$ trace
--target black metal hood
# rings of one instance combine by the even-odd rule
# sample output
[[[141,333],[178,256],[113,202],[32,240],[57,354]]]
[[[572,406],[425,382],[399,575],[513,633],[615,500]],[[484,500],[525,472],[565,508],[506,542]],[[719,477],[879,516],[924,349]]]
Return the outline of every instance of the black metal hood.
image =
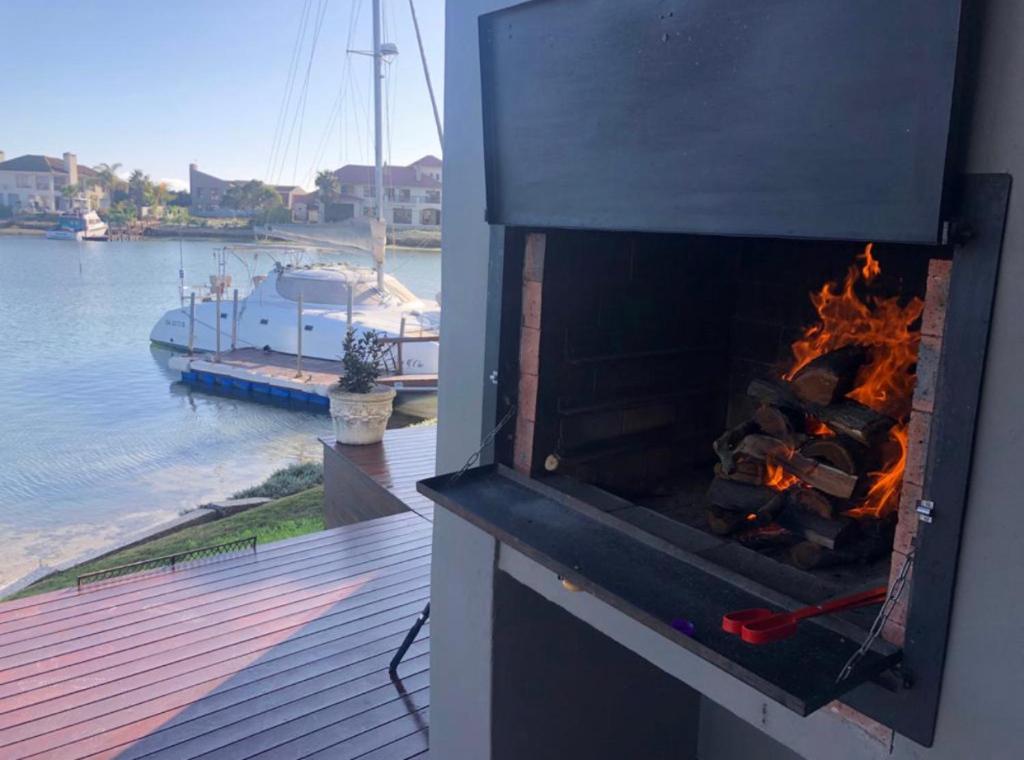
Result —
[[[480,17],[480,37],[489,223],[519,226],[658,231],[709,234],[937,243],[952,170],[949,163],[963,0],[537,0]]]

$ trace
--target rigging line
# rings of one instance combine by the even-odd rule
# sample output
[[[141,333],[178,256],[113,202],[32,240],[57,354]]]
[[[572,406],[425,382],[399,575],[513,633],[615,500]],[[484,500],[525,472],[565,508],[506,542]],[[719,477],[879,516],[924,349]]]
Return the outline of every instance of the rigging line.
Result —
[[[293,117],[287,140],[280,158],[280,165],[275,176],[275,183],[279,183],[289,154],[293,135],[300,116],[300,105],[304,108],[304,104],[308,94],[309,81],[314,57],[326,7],[326,0],[319,0],[308,61],[302,87],[299,98],[296,104],[295,113]]]
[[[443,129],[430,74],[417,16],[413,0],[408,0],[411,15],[421,59],[423,71],[431,103],[436,126],[438,134],[440,147],[443,153]]]
[[[301,111],[299,112],[298,133],[296,144],[292,178],[293,184],[297,179],[298,167],[301,149],[301,143],[304,124],[304,118],[309,91],[309,81],[321,28],[328,4],[328,0],[323,0],[318,7],[319,13],[316,24],[302,90],[301,103]]]
[[[316,172],[316,168],[326,152],[327,146],[333,133],[335,122],[343,118],[343,110],[348,84],[348,74],[351,64],[351,55],[346,52],[341,78],[335,100],[328,121],[318,145],[306,176],[307,180],[312,181]],[[345,48],[347,52],[350,48],[355,26],[358,21],[361,2],[352,3],[349,20],[348,33]]]
[[[292,93],[301,47],[301,43],[305,36],[305,32],[311,0],[305,0],[292,50],[286,82],[279,109],[266,171],[264,175],[269,178],[273,167]]]

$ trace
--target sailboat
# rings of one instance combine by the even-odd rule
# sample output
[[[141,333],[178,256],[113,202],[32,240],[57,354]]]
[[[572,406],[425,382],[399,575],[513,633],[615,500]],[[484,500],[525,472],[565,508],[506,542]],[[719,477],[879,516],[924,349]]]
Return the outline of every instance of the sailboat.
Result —
[[[386,222],[384,216],[382,101],[383,62],[398,52],[394,44],[381,42],[381,0],[373,0],[373,57],[375,128],[375,219],[352,221],[346,241],[330,240],[310,234],[309,245],[354,245],[373,254],[373,268],[331,264],[311,266],[277,264],[265,277],[254,278],[252,291],[239,300],[237,310],[226,298],[230,284],[222,260],[219,274],[211,277],[210,287],[191,307],[186,305],[183,280],[181,284],[181,305],[163,314],[150,333],[151,342],[178,350],[216,351],[231,338],[235,346],[296,355],[335,361],[341,358],[343,337],[350,328],[357,333],[371,330],[402,342],[396,361],[398,374],[436,375],[438,366],[440,313],[439,301],[419,298],[393,276],[385,273]],[[303,332],[300,339],[295,327],[298,308],[302,311]]]

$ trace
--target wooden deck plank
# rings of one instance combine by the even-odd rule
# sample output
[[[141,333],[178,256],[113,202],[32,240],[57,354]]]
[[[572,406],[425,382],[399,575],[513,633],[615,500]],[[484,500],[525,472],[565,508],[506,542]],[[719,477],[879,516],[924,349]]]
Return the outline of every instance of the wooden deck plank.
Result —
[[[82,737],[96,733],[115,715],[122,721],[132,711],[141,706],[157,712],[170,707],[184,694],[195,687],[217,683],[230,676],[232,694],[241,694],[238,688],[254,682],[268,688],[272,683],[263,679],[297,679],[356,661],[361,657],[394,650],[394,641],[408,630],[408,620],[427,598],[425,589],[421,598],[368,619],[340,625],[322,633],[289,640],[267,652],[253,665],[254,657],[252,651],[225,658],[219,654],[206,664],[167,678],[146,679],[130,688],[103,694],[101,689],[91,690],[87,696],[92,701],[82,701],[81,696],[68,695],[62,700],[52,700],[33,709],[17,711],[5,715],[0,733],[0,750],[8,751],[19,742],[47,734],[55,741],[60,731],[74,731],[76,736]],[[54,721],[48,719],[60,712],[60,728],[54,729]],[[368,620],[376,624],[369,626],[361,625]]]
[[[281,586],[291,580],[315,575],[317,569],[325,569],[372,555],[386,545],[397,540],[414,540],[420,533],[404,532],[364,539],[365,543],[357,543],[339,546],[314,557],[302,556],[283,565],[260,566],[246,574],[248,586],[241,586],[233,579],[213,581],[199,588],[190,588],[153,596],[144,595],[118,603],[111,601],[75,615],[67,611],[54,618],[40,616],[36,625],[28,627],[23,624],[16,630],[0,635],[0,651],[4,656],[20,651],[18,643],[28,641],[42,647],[47,636],[72,632],[78,636],[82,635],[83,629],[95,623],[126,624],[145,615],[146,619],[173,611],[183,604],[193,605],[197,596],[207,603],[226,600],[243,593]],[[96,632],[103,630],[102,626],[92,630]]]
[[[403,514],[261,547],[257,556],[232,556],[166,573],[129,578],[105,588],[53,593],[0,606],[0,758],[196,757],[288,757],[297,748],[326,757],[406,760],[425,751],[429,684],[429,625],[413,645],[403,666],[404,697],[387,675],[387,665],[419,610],[429,598],[431,524],[413,514]]]
[[[322,617],[305,627],[296,626],[285,630],[284,642],[274,645],[282,633],[274,632],[237,643],[223,641],[203,652],[175,659],[163,665],[111,678],[101,683],[62,682],[63,689],[54,688],[51,694],[33,694],[34,702],[2,714],[5,722],[10,721],[11,725],[67,712],[77,705],[85,705],[127,692],[133,692],[142,700],[148,690],[163,688],[157,685],[175,678],[184,678],[187,684],[199,680],[207,669],[215,669],[218,663],[240,670],[257,657],[261,665],[312,647],[332,645],[341,639],[403,616],[407,623],[410,609],[415,613],[420,610],[428,592],[428,579],[422,579],[417,587],[407,589],[392,597],[380,599],[358,610],[347,610]]]
[[[257,610],[261,602],[278,603],[280,592],[292,590],[300,583],[307,592],[320,586],[375,570],[383,559],[403,555],[423,547],[430,537],[426,536],[403,537],[404,541],[352,556],[344,553],[336,558],[325,556],[321,562],[313,562],[286,575],[268,578],[197,597],[183,598],[137,610],[123,611],[119,608],[114,616],[107,613],[102,620],[83,621],[81,625],[56,631],[43,631],[0,646],[0,669],[48,658],[57,654],[73,652],[77,641],[90,646],[131,638],[134,647],[143,642],[142,635],[153,631],[165,639],[188,625],[189,621],[201,617],[210,622],[216,622],[216,617],[205,615],[209,611],[224,615],[237,608]]]
[[[362,586],[371,580],[371,576],[388,577],[394,573],[417,567],[414,560],[429,557],[430,545],[423,542],[412,554],[396,553],[360,567],[365,576],[338,576],[287,595],[289,602],[282,605],[277,597],[252,604],[251,608],[233,608],[131,636],[109,640],[102,639],[93,645],[87,638],[79,647],[74,645],[65,652],[47,652],[45,657],[40,658],[30,652],[26,658],[7,658],[0,675],[0,697],[7,695],[9,683],[28,677],[36,677],[52,670],[69,671],[80,667],[82,672],[94,672],[114,663],[137,659],[164,647],[166,641],[173,640],[176,644],[202,640],[223,631],[239,632],[251,626],[291,615],[302,615],[333,606],[347,597],[363,593]]]
[[[172,585],[177,589],[188,588],[200,585],[210,578],[224,575],[228,577],[242,575],[250,570],[251,564],[265,566],[271,561],[290,556],[306,557],[310,551],[322,546],[335,546],[358,537],[394,531],[400,526],[419,527],[417,515],[397,515],[393,523],[383,522],[384,518],[346,527],[353,532],[341,528],[325,531],[261,546],[256,554],[246,553],[242,555],[228,556],[207,562],[180,568],[178,573],[161,572],[136,575],[108,585],[86,587],[81,593],[72,588],[0,603],[0,630],[8,630],[7,626],[20,620],[49,612],[95,604],[100,600],[116,600],[119,605],[129,593],[137,596],[155,593],[161,586]],[[186,576],[181,573],[184,569],[190,570]]]
[[[358,760],[409,760],[414,757],[423,759],[428,748],[429,742],[428,730],[419,728],[415,731],[391,743],[382,746],[377,749],[360,756]],[[426,708],[415,716],[425,723],[429,722],[429,708]],[[331,756],[327,754],[321,760],[327,760]],[[403,723],[407,723],[407,719],[399,719]],[[310,760],[319,756],[313,755]]]

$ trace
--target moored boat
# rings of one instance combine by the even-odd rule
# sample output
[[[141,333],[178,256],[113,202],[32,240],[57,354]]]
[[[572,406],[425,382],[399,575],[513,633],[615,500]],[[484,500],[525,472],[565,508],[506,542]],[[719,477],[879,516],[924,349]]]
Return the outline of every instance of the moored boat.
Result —
[[[56,226],[46,232],[46,237],[51,239],[78,240],[105,239],[108,231],[108,226],[98,215],[95,211],[78,211],[76,212],[67,212],[60,215]]]

